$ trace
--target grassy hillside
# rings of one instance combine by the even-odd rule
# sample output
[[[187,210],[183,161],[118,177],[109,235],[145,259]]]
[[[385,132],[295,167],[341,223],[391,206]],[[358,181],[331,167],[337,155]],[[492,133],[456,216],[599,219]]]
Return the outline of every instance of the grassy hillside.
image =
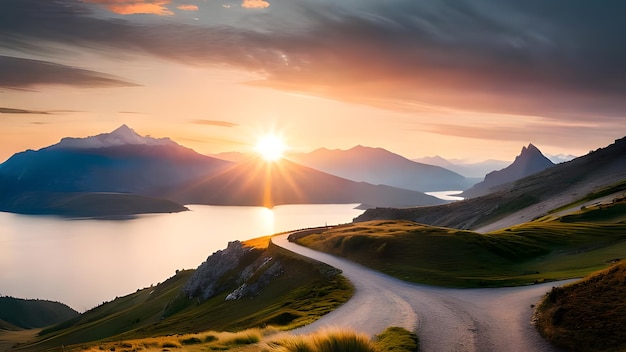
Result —
[[[195,333],[209,330],[228,331],[237,331],[253,327],[273,325],[285,330],[312,322],[347,301],[352,294],[353,288],[335,269],[325,265],[304,260],[276,247],[268,247],[269,237],[243,243],[256,258],[274,258],[282,263],[283,272],[260,290],[256,295],[236,300],[224,300],[239,284],[228,280],[235,273],[229,273],[222,278],[229,289],[203,302],[197,298],[190,298],[182,293],[182,288],[193,274],[192,270],[181,271],[166,281],[156,286],[142,289],[132,294],[101,305],[72,320],[43,330],[36,341],[21,346],[20,350],[52,350],[62,345],[88,344],[95,341],[116,341],[167,335]]]
[[[67,306],[61,303],[43,300],[28,300],[10,297],[0,297],[0,329],[7,330],[14,330],[17,328],[31,329],[29,328],[38,328],[54,324],[76,317],[79,313]]]
[[[625,201],[602,206],[601,210],[589,208],[562,219],[540,220],[500,231],[484,234],[468,231],[429,226],[407,221],[373,221],[332,228],[323,232],[298,238],[297,242],[309,247],[342,256],[393,276],[410,281],[438,285],[468,287],[519,285],[544,281],[580,277],[605,267],[614,259],[626,257],[626,224],[623,220],[623,208]]]
[[[624,298],[626,294],[626,261],[567,286],[553,289],[545,297],[537,309],[535,320],[536,327],[545,338],[557,345],[571,351],[626,351],[626,302]]]

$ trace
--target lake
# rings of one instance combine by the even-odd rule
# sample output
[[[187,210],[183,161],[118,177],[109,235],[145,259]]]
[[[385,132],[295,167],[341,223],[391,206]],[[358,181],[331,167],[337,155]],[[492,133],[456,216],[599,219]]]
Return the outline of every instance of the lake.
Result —
[[[457,195],[461,193],[464,191],[457,190],[453,190],[451,191],[441,191],[423,192],[428,195],[429,195],[445,200],[457,201],[462,200],[465,198]]]
[[[38,298],[62,302],[81,312],[113,299],[163,281],[174,275],[176,270],[197,268],[212,252],[226,248],[228,241],[249,239],[300,228],[339,224],[350,222],[364,211],[355,209],[358,204],[337,205],[294,205],[278,206],[271,210],[260,207],[233,207],[189,205],[191,211],[173,214],[157,214],[141,215],[131,220],[70,220],[57,217],[20,215],[0,212],[0,295],[24,298]]]

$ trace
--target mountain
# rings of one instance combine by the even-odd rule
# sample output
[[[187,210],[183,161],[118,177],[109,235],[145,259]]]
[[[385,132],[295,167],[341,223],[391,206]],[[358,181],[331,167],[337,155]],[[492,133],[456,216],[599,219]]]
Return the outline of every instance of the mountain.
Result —
[[[124,124],[113,132],[85,138],[64,138],[59,143],[36,151],[30,150],[16,154],[0,165],[0,210],[4,211],[74,215],[87,213],[82,209],[70,205],[86,204],[84,200],[101,201],[106,198],[108,203],[117,196],[119,204],[132,205],[125,208],[128,214],[147,212],[170,212],[185,209],[180,205],[160,199],[167,192],[190,180],[216,172],[229,165],[229,162],[201,155],[166,138],[160,139],[140,136]],[[91,204],[87,208],[93,210],[92,214],[111,215],[111,207]],[[75,203],[75,196],[68,200],[68,194],[92,193],[90,197],[82,197],[81,202]],[[109,193],[106,197],[100,193]]]
[[[213,154],[209,154],[209,156],[219,159],[232,162],[240,162],[245,160],[251,158],[251,155],[247,153],[237,152],[222,152],[224,153]]]
[[[0,178],[5,185],[9,182],[8,190],[18,194],[27,191],[56,192],[119,192],[158,196],[160,191],[197,177],[216,171],[231,163],[201,155],[168,139],[156,139],[149,137],[142,137],[124,125],[112,132],[85,138],[64,138],[60,143],[36,151],[30,150],[15,154],[0,166]]]
[[[550,167],[543,171],[513,182],[497,186],[492,193],[478,197],[440,206],[401,209],[387,208],[369,209],[354,221],[404,219],[439,226],[486,231],[505,227],[529,221],[547,214],[551,210],[578,202],[582,199],[593,200],[600,197],[609,197],[613,194],[626,191],[626,136],[605,147],[573,160]]]
[[[490,193],[496,186],[515,181],[539,172],[556,165],[543,155],[540,150],[531,143],[527,147],[523,147],[520,154],[516,157],[513,163],[505,168],[500,170],[491,172],[486,175],[483,181],[475,185],[471,188],[463,192],[462,196],[469,198],[484,195]]]
[[[77,317],[80,314],[67,306],[61,303],[43,300],[28,300],[9,297],[0,297],[0,326],[4,325],[10,327],[12,326],[25,329],[38,328],[54,324]]]
[[[287,160],[271,163],[255,158],[239,163],[219,174],[187,184],[168,196],[171,199],[188,204],[241,205],[270,207],[283,204],[316,204],[361,203],[371,206],[404,206],[442,204],[443,201],[419,192],[382,185],[374,185],[363,182],[356,182],[325,173]]]
[[[469,179],[474,179],[479,178],[480,180],[484,179],[486,174],[492,171],[504,168],[510,164],[510,162],[499,160],[495,160],[491,159],[479,162],[472,163],[456,159],[451,159],[449,160],[439,156],[432,157],[425,157],[411,160],[421,163],[438,166],[442,167],[455,172]]]
[[[462,176],[444,168],[415,162],[381,148],[376,148],[357,146],[347,150],[331,150],[322,148],[309,153],[289,154],[289,159],[306,166],[337,176],[359,182],[367,182],[373,184],[381,184],[423,192],[428,191],[461,190],[467,189],[471,184]]]
[[[419,192],[385,186],[378,186],[350,181],[284,160],[276,164],[269,164],[249,156],[241,162],[235,163],[201,155],[166,138],[143,137],[124,125],[112,132],[84,138],[64,138],[57,144],[36,151],[30,150],[15,154],[0,166],[0,211],[36,214],[53,214],[67,216],[119,216],[150,212],[173,212],[186,210],[181,204],[236,205],[265,205],[315,203],[362,203],[381,206],[405,206],[442,204],[439,200]],[[271,199],[266,199],[266,189],[271,191]]]

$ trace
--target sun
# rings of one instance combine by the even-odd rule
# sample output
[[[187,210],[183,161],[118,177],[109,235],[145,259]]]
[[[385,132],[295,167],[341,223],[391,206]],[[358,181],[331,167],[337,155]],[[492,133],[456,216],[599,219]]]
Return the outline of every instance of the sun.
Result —
[[[255,150],[264,160],[272,162],[272,161],[276,161],[282,158],[284,153],[287,149],[285,142],[278,136],[272,134],[263,136],[259,139],[255,147]]]

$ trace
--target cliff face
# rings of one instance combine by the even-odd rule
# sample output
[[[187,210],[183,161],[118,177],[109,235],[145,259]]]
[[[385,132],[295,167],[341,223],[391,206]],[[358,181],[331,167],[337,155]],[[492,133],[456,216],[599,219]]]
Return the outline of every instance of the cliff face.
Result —
[[[210,256],[198,268],[183,288],[183,293],[190,299],[195,298],[202,301],[230,291],[225,300],[234,300],[255,295],[274,278],[280,276],[284,270],[280,261],[269,255],[268,251],[261,250],[246,246],[237,240],[229,243],[226,249],[217,251]]]

